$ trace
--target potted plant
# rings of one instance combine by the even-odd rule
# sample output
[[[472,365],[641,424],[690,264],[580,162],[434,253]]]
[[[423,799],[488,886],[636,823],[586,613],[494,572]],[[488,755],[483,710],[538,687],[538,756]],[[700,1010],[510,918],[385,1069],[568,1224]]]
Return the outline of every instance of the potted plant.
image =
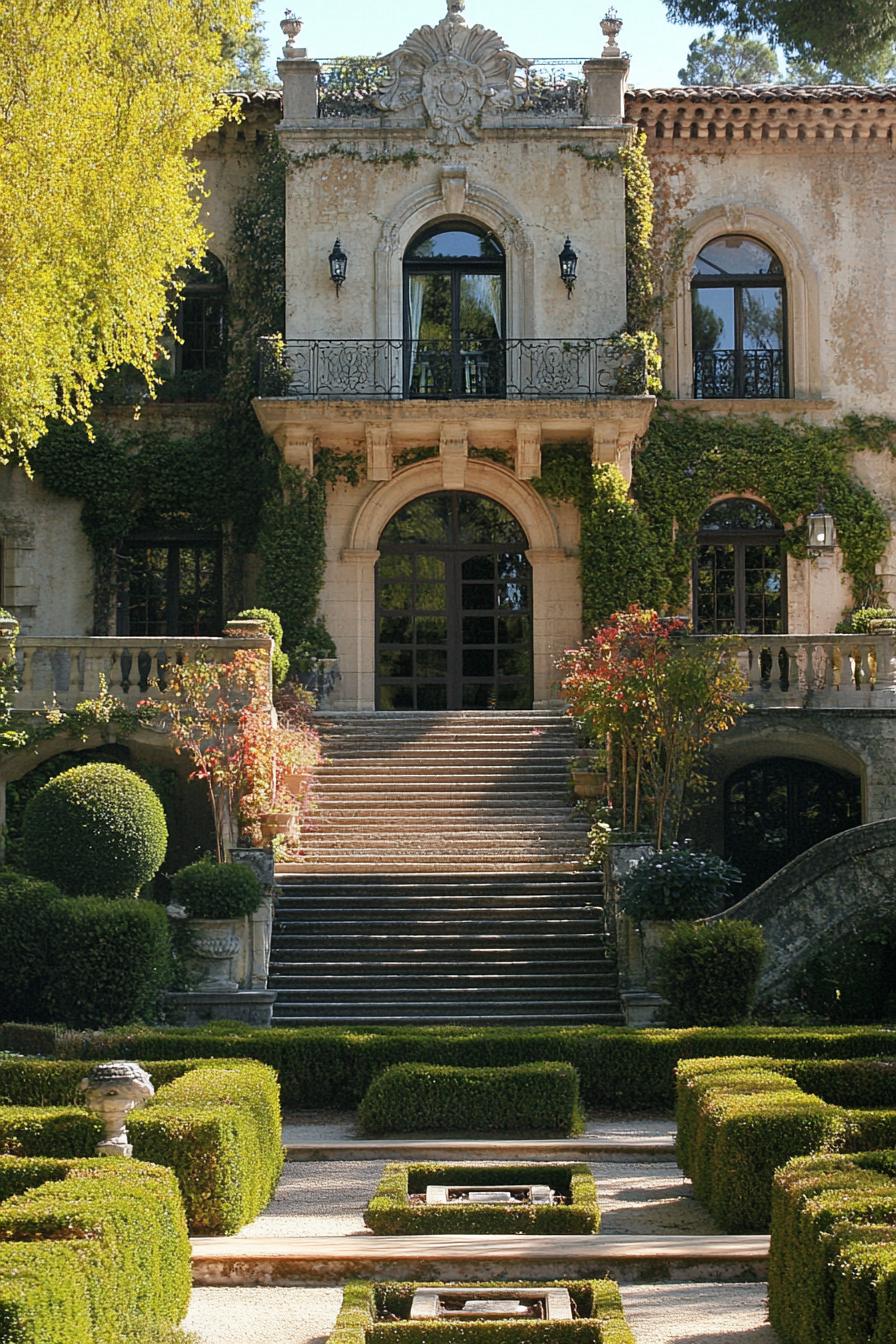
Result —
[[[594,799],[606,797],[607,787],[606,753],[599,750],[575,758],[572,762],[570,768],[574,794],[579,799]]]
[[[172,879],[173,904],[182,909],[191,938],[190,968],[201,977],[195,988],[207,992],[235,992],[239,987],[239,971],[244,945],[246,919],[259,908],[264,892],[261,882],[251,868],[241,864],[221,864],[210,858],[205,858],[182,869]]]
[[[725,909],[734,902],[733,888],[741,882],[741,873],[718,855],[694,850],[686,842],[646,856],[632,866],[619,887],[619,910],[639,928],[647,986],[653,986],[658,976],[658,955],[674,922],[681,920],[697,920]]]

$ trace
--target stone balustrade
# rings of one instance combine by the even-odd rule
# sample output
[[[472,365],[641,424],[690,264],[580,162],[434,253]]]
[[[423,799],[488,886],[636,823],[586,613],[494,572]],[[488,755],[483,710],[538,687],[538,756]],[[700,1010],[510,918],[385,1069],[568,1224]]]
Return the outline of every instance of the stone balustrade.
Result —
[[[271,642],[266,633],[248,634],[244,637],[203,638],[53,637],[18,636],[15,641],[18,686],[14,709],[24,711],[39,710],[50,705],[69,710],[82,701],[98,696],[103,678],[108,691],[133,708],[141,699],[163,699],[168,685],[167,669],[201,655],[216,662],[229,662],[239,649],[259,649],[270,658]],[[0,661],[3,657],[3,634],[0,630]]]
[[[896,636],[889,634],[863,635],[820,634],[814,635],[762,636],[738,637],[734,656],[748,684],[748,699],[757,706],[810,706],[814,708],[892,708],[896,702]]]

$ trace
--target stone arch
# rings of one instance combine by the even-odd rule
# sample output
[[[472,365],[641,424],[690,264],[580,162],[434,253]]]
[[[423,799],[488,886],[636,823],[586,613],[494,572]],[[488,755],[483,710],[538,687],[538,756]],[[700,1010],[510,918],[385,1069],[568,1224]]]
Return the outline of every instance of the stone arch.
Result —
[[[690,289],[691,272],[699,252],[716,237],[734,233],[752,236],[772,249],[780,259],[785,271],[787,299],[787,340],[790,396],[800,400],[818,398],[821,380],[818,276],[810,255],[791,223],[782,216],[759,205],[735,205],[729,204],[712,207],[691,221],[678,275],[674,279],[674,300],[671,312],[671,330],[666,332],[664,343],[668,382],[673,394],[683,399],[691,399],[693,361]]]
[[[339,640],[343,703],[356,708],[372,708],[374,696],[375,573],[380,535],[393,515],[418,496],[447,489],[460,489],[491,498],[511,512],[518,520],[530,541],[527,554],[532,570],[533,598],[533,658],[534,704],[538,706],[556,702],[556,658],[581,637],[581,598],[577,560],[560,545],[558,528],[544,500],[531,487],[502,466],[483,460],[466,460],[462,483],[444,484],[442,459],[436,457],[398,471],[390,481],[379,484],[359,507],[348,533],[348,545],[339,558],[345,579],[334,582],[334,589],[352,596],[340,600],[344,611],[337,617],[350,638]]]
[[[375,255],[374,281],[375,332],[378,339],[397,340],[403,337],[403,295],[402,270],[404,255],[413,238],[426,226],[454,219],[475,223],[495,233],[504,248],[506,259],[506,329],[509,340],[531,334],[534,304],[534,249],[526,227],[512,203],[491,188],[469,181],[466,168],[446,166],[441,171],[439,181],[411,192],[401,200],[384,223]]]

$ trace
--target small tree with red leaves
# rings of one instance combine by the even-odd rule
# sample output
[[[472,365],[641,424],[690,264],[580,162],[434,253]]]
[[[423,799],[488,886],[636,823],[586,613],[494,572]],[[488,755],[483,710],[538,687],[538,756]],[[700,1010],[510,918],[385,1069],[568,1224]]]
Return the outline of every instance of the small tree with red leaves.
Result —
[[[657,849],[677,839],[689,794],[702,778],[701,765],[706,749],[717,734],[731,727],[746,709],[742,696],[747,687],[732,655],[730,640],[691,636],[689,624],[681,618],[660,618],[656,612],[634,605],[610,619],[579,647],[566,652],[560,662],[568,710],[594,745],[606,748],[608,765],[608,799],[614,823],[624,832],[651,829]]]

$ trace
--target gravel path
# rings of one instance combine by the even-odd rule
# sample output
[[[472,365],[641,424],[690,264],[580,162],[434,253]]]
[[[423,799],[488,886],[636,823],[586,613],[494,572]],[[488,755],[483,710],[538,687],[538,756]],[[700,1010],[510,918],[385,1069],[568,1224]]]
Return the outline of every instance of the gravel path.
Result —
[[[766,1300],[766,1284],[679,1284],[621,1288],[625,1312],[638,1344],[778,1344],[778,1337],[767,1323]]]
[[[342,1292],[341,1288],[199,1288],[193,1290],[189,1314],[184,1324],[185,1329],[195,1332],[202,1344],[323,1344],[332,1329],[341,1305]]]

